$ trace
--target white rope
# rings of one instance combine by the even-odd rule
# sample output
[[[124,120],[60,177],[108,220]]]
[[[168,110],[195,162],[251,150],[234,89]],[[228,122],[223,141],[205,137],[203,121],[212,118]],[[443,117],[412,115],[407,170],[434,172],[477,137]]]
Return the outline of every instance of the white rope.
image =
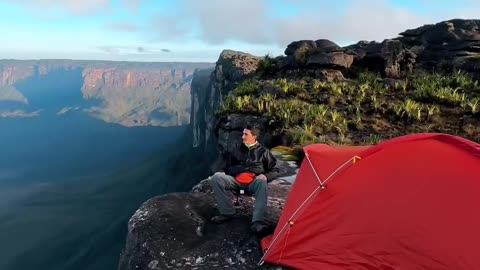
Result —
[[[263,256],[261,258],[257,265],[261,266],[264,262],[264,259],[273,245],[277,240],[282,233],[293,218],[300,210],[310,199],[319,189],[325,189],[325,183],[331,179],[334,175],[348,164],[353,160],[355,160],[354,161],[359,157],[355,156],[348,160],[334,171],[331,175],[327,177],[325,181],[322,182],[318,176],[318,175],[310,160],[308,155],[306,155],[308,161],[316,177],[320,184],[305,200],[297,209],[288,220],[280,231],[270,244]]]
[[[307,159],[316,177],[319,182],[320,186],[323,186],[322,182],[317,173],[310,159],[308,154],[306,154]]]
[[[358,157],[356,156],[352,157],[352,158],[348,160],[334,171],[330,176],[326,178],[326,180],[321,183],[322,186],[325,185],[326,182],[330,180],[330,178],[331,178],[339,171],[344,167],[350,163],[350,161],[354,160]],[[315,172],[315,169],[313,167],[312,168]]]
[[[265,253],[260,260],[258,264],[258,265],[262,265],[264,263],[264,259],[270,249],[285,229],[292,219],[298,212],[306,203],[321,187],[322,186],[319,186],[312,192],[302,204],[301,206],[297,208],[297,209],[288,220],[280,231],[274,239],[270,244]]]

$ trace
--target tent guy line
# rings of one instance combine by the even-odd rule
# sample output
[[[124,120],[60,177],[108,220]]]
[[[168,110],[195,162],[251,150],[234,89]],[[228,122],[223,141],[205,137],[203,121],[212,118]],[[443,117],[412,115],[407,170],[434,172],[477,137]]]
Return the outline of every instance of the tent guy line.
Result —
[[[355,164],[357,160],[362,158],[358,156],[354,156],[349,159],[340,166],[331,174],[324,180],[326,181],[321,181],[321,180],[313,165],[307,152],[306,157],[308,161],[310,166],[314,173],[320,185],[320,186],[315,189],[299,207],[292,215],[284,225],[278,235],[274,239],[261,258],[257,264],[259,266],[263,265],[265,256],[267,255],[268,251],[274,244],[281,234],[282,236],[287,225],[290,225],[289,228],[293,226],[294,222],[292,220],[295,216],[313,196],[317,191],[321,189],[325,189],[325,184],[335,175],[347,165],[351,162],[351,164]]]

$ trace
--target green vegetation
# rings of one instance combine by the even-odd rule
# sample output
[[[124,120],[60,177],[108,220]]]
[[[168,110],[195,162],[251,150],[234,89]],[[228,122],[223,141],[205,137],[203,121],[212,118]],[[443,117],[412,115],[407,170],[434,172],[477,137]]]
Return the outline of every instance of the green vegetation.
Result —
[[[302,145],[313,143],[350,144],[354,143],[375,144],[386,138],[397,136],[412,132],[440,132],[457,133],[451,128],[466,117],[480,119],[480,85],[466,73],[458,71],[450,74],[419,74],[406,80],[394,82],[394,85],[386,85],[378,74],[367,72],[360,73],[354,80],[339,82],[326,82],[308,78],[294,79],[279,78],[270,80],[246,80],[228,95],[219,114],[239,113],[263,116],[275,121],[290,137],[293,143]],[[480,130],[469,128],[469,133],[473,135],[473,140],[479,140]]]
[[[264,77],[274,75],[278,70],[277,66],[276,66],[274,61],[272,57],[268,54],[264,56],[264,58],[260,60],[257,67],[257,71],[260,75]]]

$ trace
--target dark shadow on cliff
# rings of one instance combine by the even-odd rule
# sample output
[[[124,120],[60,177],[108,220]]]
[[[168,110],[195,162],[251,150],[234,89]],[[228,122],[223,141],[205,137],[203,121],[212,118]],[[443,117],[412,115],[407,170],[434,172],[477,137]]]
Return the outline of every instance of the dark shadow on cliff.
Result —
[[[132,167],[125,167],[112,174],[105,175],[100,184],[100,179],[82,179],[69,183],[56,185],[22,203],[21,207],[16,213],[5,216],[0,216],[0,222],[12,226],[17,222],[41,222],[44,226],[37,228],[37,232],[40,236],[46,225],[56,234],[47,234],[37,239],[34,231],[31,245],[20,254],[4,269],[69,269],[73,270],[88,269],[114,269],[118,267],[119,255],[125,244],[128,220],[139,207],[147,200],[155,196],[172,192],[187,191],[207,174],[205,163],[209,160],[202,155],[195,153],[190,145],[191,139],[189,134],[184,131],[175,137],[175,142],[166,145],[146,160]],[[40,216],[36,209],[46,206],[50,207],[51,211],[47,216]]]

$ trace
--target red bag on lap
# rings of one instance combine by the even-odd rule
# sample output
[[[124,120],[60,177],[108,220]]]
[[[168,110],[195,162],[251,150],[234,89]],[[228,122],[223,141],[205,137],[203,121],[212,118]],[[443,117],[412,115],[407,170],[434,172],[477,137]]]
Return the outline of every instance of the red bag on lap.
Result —
[[[251,183],[255,177],[255,174],[251,172],[243,172],[245,173],[241,173],[234,178],[238,181],[238,182],[242,184],[247,185]]]

